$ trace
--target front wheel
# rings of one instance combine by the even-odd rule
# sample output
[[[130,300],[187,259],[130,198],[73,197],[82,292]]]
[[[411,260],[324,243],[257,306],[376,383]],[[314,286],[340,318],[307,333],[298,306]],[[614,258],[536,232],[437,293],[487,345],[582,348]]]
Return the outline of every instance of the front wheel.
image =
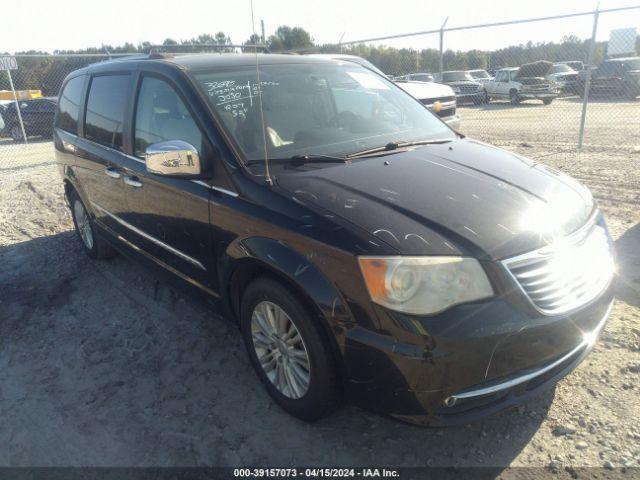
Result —
[[[542,100],[544,105],[548,105],[552,103],[553,99],[554,98],[546,98]]]
[[[327,341],[316,319],[298,299],[293,292],[280,283],[270,278],[259,278],[248,286],[242,298],[240,324],[244,340],[252,365],[273,400],[288,413],[303,420],[312,421],[328,415],[339,405],[340,396],[335,364]]]
[[[516,90],[511,90],[509,96],[511,105],[518,105],[520,102],[521,101],[519,96]]]
[[[93,221],[85,206],[77,193],[73,189],[68,196],[69,203],[76,232],[81,241],[84,250],[91,258],[98,259],[109,258],[115,255],[115,252],[103,239],[96,235],[96,230],[94,226]]]
[[[20,142],[24,140],[24,135],[22,134],[22,130],[19,125],[14,125],[10,130],[10,134],[12,138],[15,142]]]

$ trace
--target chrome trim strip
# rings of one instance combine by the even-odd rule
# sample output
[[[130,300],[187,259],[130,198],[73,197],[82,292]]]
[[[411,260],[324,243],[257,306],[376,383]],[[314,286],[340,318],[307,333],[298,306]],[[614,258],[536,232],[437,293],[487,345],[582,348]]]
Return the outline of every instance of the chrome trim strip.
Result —
[[[207,287],[201,284],[195,280],[172,267],[168,265],[142,249],[140,247],[119,235],[108,227],[104,227],[115,237],[137,252],[141,254],[150,260],[155,262],[160,266],[168,270],[194,286],[202,290],[215,298],[220,298],[220,295]]]
[[[568,353],[557,360],[538,370],[492,386],[481,388],[452,395],[445,400],[445,404],[454,405],[456,400],[465,399],[487,395],[511,388],[517,385],[524,383],[545,373],[551,370],[582,350],[594,343],[598,335],[604,326],[614,303],[612,301],[609,305],[605,314],[596,327],[580,344]]]
[[[210,185],[205,182],[198,180],[190,180],[193,182],[204,186],[211,189],[225,194],[231,196],[235,198],[239,196],[239,194],[237,193],[223,188]]]
[[[150,235],[105,209],[101,206],[94,202],[91,202],[92,206],[104,213],[115,220],[119,223],[124,226],[155,244],[163,248],[184,260],[203,270],[207,271],[203,264],[194,258]]]

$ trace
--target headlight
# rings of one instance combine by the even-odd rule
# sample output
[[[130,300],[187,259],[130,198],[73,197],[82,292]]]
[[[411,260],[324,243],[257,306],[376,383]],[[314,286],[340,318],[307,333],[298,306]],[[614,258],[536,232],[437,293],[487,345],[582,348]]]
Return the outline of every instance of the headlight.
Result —
[[[393,310],[413,314],[434,314],[457,304],[486,298],[493,295],[493,290],[484,271],[476,259],[465,257],[358,257],[359,263],[369,294],[374,302]]]

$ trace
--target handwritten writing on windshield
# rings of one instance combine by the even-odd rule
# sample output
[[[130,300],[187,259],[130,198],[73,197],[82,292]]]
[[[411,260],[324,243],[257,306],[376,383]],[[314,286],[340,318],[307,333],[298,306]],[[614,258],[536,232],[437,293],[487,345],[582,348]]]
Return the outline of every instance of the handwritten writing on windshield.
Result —
[[[234,117],[246,115],[250,108],[254,108],[257,104],[257,98],[261,92],[261,88],[279,86],[279,82],[271,81],[252,82],[250,80],[245,83],[240,83],[235,80],[225,80],[221,81],[215,81],[205,82],[207,92],[211,97],[215,98],[216,106],[230,113]]]

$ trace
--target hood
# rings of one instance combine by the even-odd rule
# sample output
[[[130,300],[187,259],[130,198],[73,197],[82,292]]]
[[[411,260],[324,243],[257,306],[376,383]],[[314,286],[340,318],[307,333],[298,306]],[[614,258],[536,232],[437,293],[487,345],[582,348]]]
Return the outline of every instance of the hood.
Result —
[[[435,99],[445,97],[452,97],[455,95],[450,86],[441,84],[421,82],[398,82],[397,85],[411,95],[419,100],[428,99]]]
[[[469,255],[486,259],[502,259],[533,250],[576,230],[586,222],[595,206],[588,190],[566,175],[503,150],[470,140],[460,140],[447,144],[426,146],[386,156],[356,160],[350,163],[277,175],[277,184],[299,203],[312,204],[331,214],[339,216],[364,229],[375,237],[379,244],[386,244],[393,251],[408,255]]]
[[[553,64],[547,61],[538,61],[528,64],[524,64],[520,66],[518,72],[516,76],[517,79],[524,78],[538,77],[542,77],[546,76],[549,70]]]

